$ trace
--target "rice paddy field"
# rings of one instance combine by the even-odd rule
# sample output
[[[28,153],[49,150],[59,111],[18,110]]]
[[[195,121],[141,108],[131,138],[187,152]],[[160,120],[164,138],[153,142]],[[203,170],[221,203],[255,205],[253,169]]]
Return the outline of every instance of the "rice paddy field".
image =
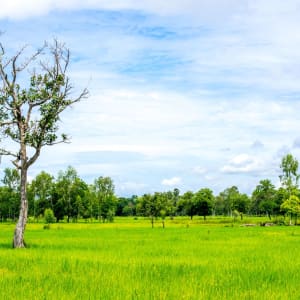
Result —
[[[204,223],[199,218],[192,221],[185,219],[167,220],[165,230],[159,222],[152,230],[149,220],[125,218],[116,220],[111,224],[86,223],[68,224],[52,224],[49,230],[43,230],[44,224],[28,224],[26,234],[27,249],[11,249],[11,241],[15,224],[0,224],[0,299],[154,299],[300,299],[300,226],[242,227],[238,224],[228,223],[213,218]]]

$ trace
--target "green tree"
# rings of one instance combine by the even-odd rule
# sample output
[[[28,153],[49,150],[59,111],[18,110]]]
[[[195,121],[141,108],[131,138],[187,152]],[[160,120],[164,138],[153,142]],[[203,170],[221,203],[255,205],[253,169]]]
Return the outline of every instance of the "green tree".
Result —
[[[232,216],[233,210],[237,208],[234,207],[236,206],[238,201],[239,201],[240,195],[238,188],[235,186],[231,186],[233,187],[228,188],[223,191],[217,196],[216,203],[216,207],[217,211],[223,210],[223,214],[225,215]]]
[[[137,213],[140,215],[151,218],[150,219],[152,228],[154,228],[154,220],[163,214],[163,219],[166,213],[164,209],[165,208],[162,203],[162,198],[161,193],[156,192],[154,195],[149,194],[145,194],[137,199]]]
[[[275,187],[271,182],[269,179],[264,179],[259,182],[252,194],[252,211],[256,214],[260,215],[261,213],[262,212],[268,215],[269,219],[271,219],[271,215],[274,211],[275,210],[277,205],[276,202],[276,192],[277,194]]]
[[[275,201],[274,213],[277,215],[281,214],[282,212],[282,210],[280,208],[281,204],[289,197],[288,194],[287,190],[282,187],[280,187],[280,188],[276,190]]]
[[[43,171],[34,178],[28,188],[28,195],[29,201],[32,196],[33,208],[33,216],[36,217],[40,215],[48,208],[54,209],[53,202],[54,179],[52,175]]]
[[[174,217],[176,213],[177,207],[180,197],[180,190],[177,188],[175,188],[172,193],[172,199],[170,209],[170,214],[172,218]]]
[[[297,222],[297,216],[299,215],[300,211],[300,200],[297,196],[293,195],[291,195],[288,199],[283,202],[280,207],[282,211],[289,214],[290,216],[290,226],[292,223],[292,217],[295,216],[295,225]]]
[[[298,187],[299,174],[298,173],[298,159],[294,158],[292,154],[287,154],[287,155],[283,157],[280,166],[282,173],[279,177],[282,185],[287,191],[289,196],[295,194],[296,191]]]
[[[4,171],[4,177],[2,180],[3,184],[9,188],[10,190],[14,190],[15,191],[19,190],[20,184],[20,175],[17,169],[13,168],[5,168]]]
[[[44,217],[45,221],[47,224],[54,223],[56,222],[56,218],[55,217],[52,209],[48,208],[46,209],[45,209],[44,213]]]
[[[109,177],[102,177],[102,176],[94,180],[93,189],[94,195],[97,205],[97,215],[99,220],[101,216],[103,222],[107,221],[112,221],[117,207],[117,198],[114,193],[115,187],[111,178]]]
[[[68,137],[64,134],[58,135],[60,116],[65,109],[77,102],[87,95],[86,89],[76,98],[71,98],[70,93],[72,89],[67,73],[70,54],[67,48],[55,40],[53,45],[46,45],[37,51],[29,58],[22,59],[25,54],[23,48],[11,57],[7,57],[4,46],[0,43],[0,78],[1,82],[0,95],[0,131],[3,137],[8,139],[16,145],[9,149],[0,149],[0,154],[14,157],[13,165],[20,171],[20,207],[19,218],[15,228],[13,243],[13,247],[18,248],[25,247],[24,238],[24,233],[27,221],[28,213],[27,188],[27,174],[28,170],[36,161],[40,155],[41,151],[44,146],[49,146],[68,141]],[[38,59],[42,54],[48,56],[44,62]]]
[[[3,221],[7,221],[8,219],[13,220],[16,218],[19,210],[19,197],[20,199],[19,191],[12,190],[6,186],[1,186],[0,189],[0,220]]]
[[[71,218],[75,221],[81,216],[87,217],[89,209],[89,189],[86,183],[81,179],[79,177],[76,170],[73,167],[69,166],[65,172],[61,171],[59,172],[56,184],[55,184],[53,204],[55,216],[56,216],[57,220],[61,220],[65,216],[67,216],[67,222],[70,222]]]
[[[234,206],[234,210],[239,212],[241,219],[243,219],[243,214],[248,213],[250,208],[250,200],[247,194],[243,194],[239,193],[239,194],[235,199]]]
[[[180,198],[180,199],[177,204],[177,209],[180,215],[188,215],[191,219],[191,221],[193,217],[196,213],[194,202],[193,200],[194,194],[192,191],[186,191]]]
[[[4,170],[4,178],[1,180],[4,185],[1,189],[0,194],[0,215],[1,219],[11,219],[15,220],[18,214],[19,207],[20,189],[20,177],[19,173],[16,169],[6,168]]]
[[[134,195],[129,198],[119,197],[118,199],[116,211],[116,216],[134,216],[136,213],[136,201],[138,197],[135,195]]]
[[[194,194],[193,200],[195,207],[196,214],[203,216],[204,220],[206,220],[206,216],[211,215],[212,213],[214,198],[213,192],[209,189],[207,188],[203,188]]]

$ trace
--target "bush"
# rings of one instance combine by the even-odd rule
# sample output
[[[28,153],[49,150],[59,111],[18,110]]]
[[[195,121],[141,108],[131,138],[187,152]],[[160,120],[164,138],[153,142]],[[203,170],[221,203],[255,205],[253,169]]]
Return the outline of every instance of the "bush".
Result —
[[[113,222],[114,220],[114,215],[115,215],[114,211],[110,209],[107,214],[107,221],[109,222]]]
[[[56,219],[52,210],[53,209],[47,208],[49,209],[45,209],[44,213],[44,217],[45,221],[47,224],[54,223],[56,222]]]

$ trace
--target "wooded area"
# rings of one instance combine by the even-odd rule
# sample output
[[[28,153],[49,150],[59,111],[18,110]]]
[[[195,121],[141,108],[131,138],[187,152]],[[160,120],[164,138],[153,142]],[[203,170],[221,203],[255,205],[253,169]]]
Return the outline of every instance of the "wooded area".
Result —
[[[153,225],[154,219],[159,218],[182,216],[200,216],[219,215],[230,216],[243,219],[243,215],[267,215],[271,220],[271,216],[286,215],[290,217],[289,222],[292,223],[292,217],[297,221],[297,217],[300,212],[300,192],[298,188],[298,162],[292,155],[288,154],[283,158],[280,166],[282,171],[280,178],[282,187],[276,188],[269,179],[261,180],[250,195],[240,192],[237,186],[229,187],[215,196],[210,188],[202,188],[197,191],[187,191],[181,194],[178,188],[168,191],[128,197],[118,197],[115,193],[115,187],[113,181],[110,177],[99,177],[91,184],[87,184],[78,174],[74,168],[70,166],[65,171],[61,171],[56,178],[44,171],[37,175],[27,186],[30,221],[42,220],[46,210],[48,216],[47,221],[52,222],[76,222],[81,219],[90,220],[97,220],[101,222],[112,222],[115,216],[142,216],[149,217]],[[18,216],[20,201],[20,176],[17,170],[6,168],[0,189],[0,221],[15,220]]]

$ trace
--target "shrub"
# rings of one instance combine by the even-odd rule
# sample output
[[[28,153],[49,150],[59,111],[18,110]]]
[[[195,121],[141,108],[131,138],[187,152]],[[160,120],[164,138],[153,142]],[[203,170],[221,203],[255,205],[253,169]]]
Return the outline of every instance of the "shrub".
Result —
[[[44,213],[44,217],[45,221],[47,224],[54,223],[56,222],[56,219],[52,210],[53,209],[47,208],[49,209],[45,209]]]

